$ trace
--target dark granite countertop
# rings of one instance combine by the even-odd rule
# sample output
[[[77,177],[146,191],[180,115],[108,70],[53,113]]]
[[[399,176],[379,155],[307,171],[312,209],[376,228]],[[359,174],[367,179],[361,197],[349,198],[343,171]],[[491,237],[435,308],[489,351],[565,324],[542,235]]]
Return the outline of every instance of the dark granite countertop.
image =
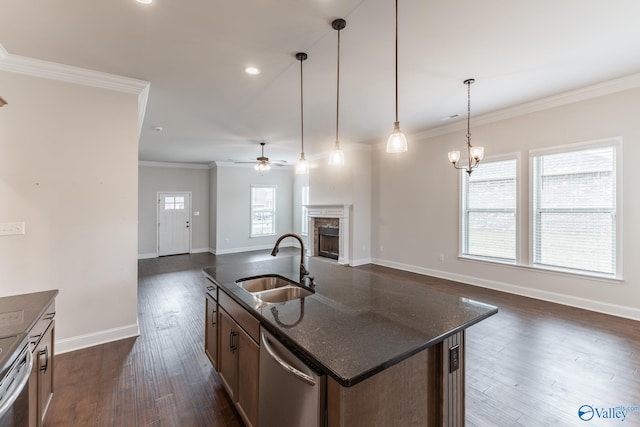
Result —
[[[0,370],[4,370],[12,360],[18,350],[18,346],[23,345],[24,339],[35,324],[58,293],[58,290],[40,292],[3,297],[0,297],[0,339],[8,338],[2,341],[8,343],[0,352]],[[7,339],[10,337],[17,337],[13,340]]]
[[[307,265],[316,282],[316,293],[301,300],[297,299],[284,303],[266,304],[235,284],[238,279],[269,274],[276,274],[297,282],[299,278],[299,256],[279,256],[271,260],[236,264],[225,264],[203,269],[204,274],[219,285],[221,289],[254,314],[268,330],[277,335],[286,345],[306,358],[344,386],[349,387],[391,366],[496,313],[496,307],[469,299],[433,290],[427,287],[344,266],[317,258],[309,258]]]

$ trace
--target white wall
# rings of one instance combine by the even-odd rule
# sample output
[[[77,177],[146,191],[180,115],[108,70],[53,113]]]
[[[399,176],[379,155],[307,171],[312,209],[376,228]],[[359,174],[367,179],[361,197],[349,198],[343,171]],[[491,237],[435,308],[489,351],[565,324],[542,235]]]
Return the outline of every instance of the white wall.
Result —
[[[292,231],[302,237],[305,245],[308,245],[308,236],[302,236],[302,188],[309,185],[309,174],[294,174],[292,206]]]
[[[365,264],[371,261],[371,184],[371,173],[372,154],[370,149],[345,149],[345,165],[341,167],[329,166],[327,158],[321,158],[313,161],[310,169],[309,180],[311,205],[352,205],[352,221],[349,252],[352,258],[352,265],[358,265]]]
[[[137,334],[137,216],[138,96],[134,95],[0,71],[1,96],[9,103],[0,110],[0,222],[26,221],[26,235],[0,236],[0,296],[58,289],[56,341],[59,352]]]
[[[210,171],[216,174],[216,229],[216,240],[212,252],[219,254],[271,248],[279,235],[293,231],[292,209],[293,197],[293,180],[294,172],[290,169],[278,170],[274,168],[262,175],[251,168],[218,165]],[[251,185],[273,185],[277,186],[276,195],[276,235],[250,238],[250,193]],[[283,246],[291,244],[283,242]]]
[[[209,208],[209,252],[214,253],[215,255],[215,250],[217,239],[217,167],[214,162],[211,166],[209,176],[210,205]]]
[[[138,258],[148,258],[157,256],[157,193],[165,191],[178,191],[191,192],[191,209],[192,213],[191,222],[191,252],[207,252],[209,248],[209,240],[210,178],[209,167],[205,165],[179,165],[144,162],[139,166],[139,183],[138,198],[139,202],[138,219]],[[199,211],[199,215],[193,215]]]
[[[372,255],[376,263],[419,272],[628,317],[640,320],[640,266],[636,259],[640,249],[640,193],[635,185],[637,168],[635,164],[640,155],[640,128],[638,120],[638,107],[640,103],[640,89],[633,89],[475,127],[472,119],[472,137],[474,144],[484,146],[488,156],[517,152],[521,157],[522,207],[528,207],[528,150],[619,136],[623,136],[623,245],[624,281],[618,282],[585,278],[580,276],[545,272],[539,270],[458,259],[459,241],[459,175],[447,161],[447,152],[452,149],[464,149],[464,130],[444,135],[410,140],[410,150],[407,154],[389,155],[380,150],[373,155],[372,208]],[[523,212],[523,229],[520,233],[523,247],[528,248],[527,212]],[[438,259],[444,253],[444,262]]]

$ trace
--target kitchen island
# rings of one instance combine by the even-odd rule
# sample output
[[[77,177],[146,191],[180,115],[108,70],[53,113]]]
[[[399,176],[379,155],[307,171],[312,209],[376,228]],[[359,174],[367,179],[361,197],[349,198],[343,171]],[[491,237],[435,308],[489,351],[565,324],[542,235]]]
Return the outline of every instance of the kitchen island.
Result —
[[[464,330],[496,313],[498,308],[480,302],[430,289],[426,286],[387,278],[370,272],[346,267],[318,258],[308,258],[307,267],[316,282],[315,294],[303,298],[275,304],[264,302],[236,284],[238,279],[275,274],[299,283],[300,257],[284,256],[265,261],[235,264],[224,264],[204,269],[204,273],[220,290],[257,319],[260,325],[296,354],[328,375],[326,391],[328,426],[366,425],[464,425]]]

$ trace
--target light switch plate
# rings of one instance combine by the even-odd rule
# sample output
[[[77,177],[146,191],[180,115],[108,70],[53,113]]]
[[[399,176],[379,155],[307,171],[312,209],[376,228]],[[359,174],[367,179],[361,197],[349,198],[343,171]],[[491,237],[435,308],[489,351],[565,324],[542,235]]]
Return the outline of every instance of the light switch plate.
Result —
[[[25,222],[13,222],[11,223],[0,223],[0,236],[15,235],[25,235]]]

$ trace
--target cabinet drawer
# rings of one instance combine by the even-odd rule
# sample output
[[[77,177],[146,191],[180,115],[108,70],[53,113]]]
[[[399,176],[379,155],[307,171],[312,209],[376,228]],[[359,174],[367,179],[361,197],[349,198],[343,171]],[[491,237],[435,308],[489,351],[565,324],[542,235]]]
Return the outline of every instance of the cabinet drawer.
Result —
[[[212,281],[208,278],[206,278],[206,286],[207,294],[212,298],[217,301],[218,299],[217,285]]]
[[[45,309],[44,313],[38,320],[34,326],[29,333],[29,340],[32,346],[32,351],[36,347],[49,327],[53,320],[55,316],[55,300]]]
[[[248,334],[257,344],[259,341],[259,321],[254,317],[245,309],[236,302],[221,289],[220,288],[218,304],[224,308],[224,309]]]

